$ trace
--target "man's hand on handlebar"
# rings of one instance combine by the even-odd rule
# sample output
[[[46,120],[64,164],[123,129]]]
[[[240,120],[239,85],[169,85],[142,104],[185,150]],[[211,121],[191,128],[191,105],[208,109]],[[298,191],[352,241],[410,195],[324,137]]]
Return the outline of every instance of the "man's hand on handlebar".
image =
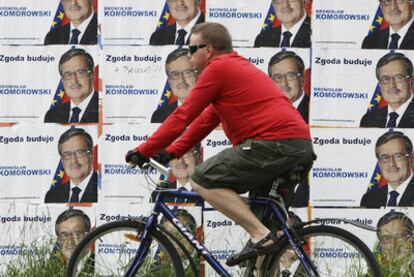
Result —
[[[137,165],[141,168],[144,164],[149,163],[149,158],[141,154],[139,151],[135,150],[129,150],[125,157],[126,162],[131,164],[132,165],[136,166]],[[170,153],[164,150],[162,150],[162,151],[154,155],[152,158],[156,161],[164,165],[168,163],[172,160],[176,158],[174,153]]]
[[[135,150],[129,150],[125,156],[125,159],[128,164],[129,163],[134,166],[138,165],[141,169],[142,168],[144,164],[149,163],[149,158],[144,156],[139,151]]]
[[[164,165],[168,164],[170,161],[176,158],[174,153],[170,153],[164,150],[161,151],[153,156],[152,158],[161,164]]]

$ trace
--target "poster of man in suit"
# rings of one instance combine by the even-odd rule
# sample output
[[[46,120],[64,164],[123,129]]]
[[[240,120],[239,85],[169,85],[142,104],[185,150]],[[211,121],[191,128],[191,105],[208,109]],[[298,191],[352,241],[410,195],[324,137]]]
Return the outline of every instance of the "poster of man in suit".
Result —
[[[205,21],[205,17],[200,10],[200,0],[167,0],[171,15],[176,21],[176,23],[165,27],[161,29],[154,32],[151,36],[149,44],[152,45],[163,45],[172,44],[181,45],[188,44],[191,31],[192,27],[197,24]]]
[[[166,73],[168,77],[168,81],[171,88],[171,92],[178,100],[171,103],[165,104],[153,112],[151,119],[151,123],[161,123],[176,109],[178,105],[182,104],[196,82],[197,78],[197,72],[193,68],[189,57],[188,56],[188,49],[182,48],[178,48],[172,52],[167,56],[166,63]]]
[[[305,82],[305,66],[301,57],[292,51],[281,51],[272,56],[268,64],[268,74],[272,79],[283,91],[306,122],[308,122],[309,106],[309,96],[305,94],[304,90]],[[291,205],[295,207],[302,207],[308,205],[309,193],[309,186],[307,180],[300,183],[298,187],[295,189],[295,193]]]
[[[399,211],[391,210],[380,218],[377,223],[377,234],[378,242],[375,251],[384,274],[391,273],[403,276],[409,272],[413,272],[414,268],[414,265],[409,258],[413,253],[414,249],[414,224],[410,217],[405,213]]]
[[[55,232],[57,237],[58,245],[57,250],[53,257],[57,259],[62,263],[66,264],[69,260],[73,253],[76,247],[83,238],[90,232],[91,228],[91,221],[88,215],[81,210],[71,208],[64,211],[57,217],[55,225]]]
[[[167,188],[171,189],[175,189],[187,191],[192,191],[190,183],[190,177],[193,173],[195,171],[195,167],[202,162],[202,151],[201,144],[197,144],[181,157],[178,159],[174,159],[169,162],[169,166],[174,179],[174,181],[170,181],[166,184]],[[194,203],[195,201],[191,199],[179,199],[175,197],[165,197],[165,202],[178,203]],[[155,203],[156,193],[152,193],[151,197],[151,201]]]
[[[375,147],[375,153],[383,176],[388,182],[386,185],[370,190],[363,195],[361,201],[361,207],[372,208],[404,206],[414,206],[414,181],[412,168],[413,166],[413,145],[409,137],[399,131],[389,131],[380,136],[377,141]]]
[[[276,17],[282,23],[277,27],[260,33],[256,38],[254,43],[254,47],[300,47],[305,48],[310,47],[310,42],[311,28],[310,19],[306,14],[305,8],[306,0],[291,0],[287,1],[283,0],[272,0],[272,3]]]
[[[62,55],[59,62],[59,71],[65,92],[70,99],[70,101],[50,108],[47,112],[44,119],[44,123],[75,123],[79,122],[84,123],[98,123],[98,93],[94,91],[94,62],[92,56],[83,49],[77,48],[72,48]]]
[[[402,53],[391,52],[382,57],[378,62],[376,68],[376,76],[379,82],[382,96],[388,104],[382,108],[372,111],[367,112],[362,118],[360,123],[360,127],[367,127],[388,128],[392,127],[405,128],[414,128],[414,103],[412,90],[413,84],[413,65],[409,58],[408,58]]]
[[[63,0],[61,1],[64,11],[64,15],[69,19],[70,23],[61,26],[48,32],[43,43],[46,45],[51,44],[97,44],[97,15],[93,9],[93,0]]]
[[[385,21],[388,22],[389,26],[385,28],[379,29],[365,37],[362,43],[362,49],[414,49],[414,19],[413,14],[414,2],[407,0],[396,1],[390,0],[380,0],[380,5]]]
[[[97,186],[98,182],[98,174],[94,171],[93,164],[94,157],[93,148],[93,141],[91,136],[84,129],[78,128],[70,128],[60,136],[58,144],[58,151],[63,165],[64,173],[68,176],[69,181],[59,184],[51,186],[45,197],[45,203],[62,203],[93,202],[97,202],[98,198]]]
[[[308,122],[309,104],[309,96],[305,94],[304,90],[305,82],[305,67],[302,58],[292,51],[282,51],[277,53],[269,60],[268,67],[268,73],[274,82],[279,86],[302,116],[306,123]]]

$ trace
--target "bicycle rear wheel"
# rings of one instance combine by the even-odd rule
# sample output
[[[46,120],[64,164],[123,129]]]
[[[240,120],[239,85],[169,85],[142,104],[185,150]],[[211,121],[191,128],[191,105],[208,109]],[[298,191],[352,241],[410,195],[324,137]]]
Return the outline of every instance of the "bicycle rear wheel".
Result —
[[[371,276],[375,277],[382,276],[380,268],[374,256],[367,246],[358,238],[349,232],[340,228],[329,226],[313,226],[304,229],[299,236],[304,243],[303,248],[308,257],[311,259],[317,270],[315,276],[328,277],[344,276],[348,277],[357,276]],[[292,248],[286,237],[279,242],[280,247],[270,254],[266,256],[263,265],[263,276],[281,276],[280,273],[285,270],[289,270],[290,276],[308,276]]]
[[[85,237],[79,244],[75,250],[68,264],[66,276],[123,276],[129,267],[141,242],[139,238],[144,231],[145,223],[134,221],[118,221],[105,224],[97,228]],[[149,251],[135,276],[184,276],[183,268],[178,253],[170,241],[163,234],[156,230],[152,230],[150,234],[152,240]]]

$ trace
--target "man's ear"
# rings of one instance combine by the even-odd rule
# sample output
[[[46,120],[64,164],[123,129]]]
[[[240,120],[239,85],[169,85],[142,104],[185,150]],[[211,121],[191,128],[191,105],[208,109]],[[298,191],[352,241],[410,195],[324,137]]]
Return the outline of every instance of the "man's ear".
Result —
[[[413,166],[414,162],[414,155],[412,152],[411,155],[409,157],[411,168]]]
[[[215,53],[215,50],[210,44],[206,46],[207,56],[208,58],[212,57]]]
[[[89,155],[90,162],[93,166],[94,158],[94,152],[92,148],[90,155],[89,153]]]

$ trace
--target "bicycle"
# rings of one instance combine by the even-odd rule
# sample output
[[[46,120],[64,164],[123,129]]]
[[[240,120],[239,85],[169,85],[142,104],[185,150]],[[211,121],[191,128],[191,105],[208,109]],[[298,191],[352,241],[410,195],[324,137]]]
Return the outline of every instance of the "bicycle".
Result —
[[[194,199],[203,203],[203,199],[194,192],[171,190],[163,190],[157,185],[157,196],[150,217],[139,220],[125,220],[107,223],[97,228],[86,236],[79,244],[75,250],[69,262],[66,276],[185,276],[183,264],[179,255],[174,245],[171,241],[172,235],[158,225],[158,215],[162,214],[175,227],[214,270],[221,276],[230,276],[223,266],[218,262],[204,245],[200,242],[196,238],[163,201],[164,197],[175,197],[179,199]],[[347,231],[336,227],[323,225],[323,219],[306,222],[294,228],[289,227],[286,223],[287,211],[281,203],[276,192],[277,187],[283,183],[292,180],[297,182],[303,172],[301,167],[296,167],[274,181],[269,197],[263,198],[248,199],[249,205],[263,208],[263,222],[268,224],[273,217],[280,223],[283,234],[271,248],[261,256],[260,263],[256,261],[256,271],[259,276],[278,276],[284,265],[294,258],[300,261],[299,269],[303,272],[301,276],[381,276],[381,270],[375,258],[369,249],[359,238]],[[231,259],[227,261],[227,265],[246,264],[250,261],[254,261],[258,256],[254,254],[240,259]],[[151,159],[150,165],[167,177],[169,173],[168,169]],[[374,230],[375,228],[342,219],[334,219],[350,223],[359,227]],[[317,226],[302,227],[319,222]],[[245,276],[250,276],[251,272],[246,271]]]

